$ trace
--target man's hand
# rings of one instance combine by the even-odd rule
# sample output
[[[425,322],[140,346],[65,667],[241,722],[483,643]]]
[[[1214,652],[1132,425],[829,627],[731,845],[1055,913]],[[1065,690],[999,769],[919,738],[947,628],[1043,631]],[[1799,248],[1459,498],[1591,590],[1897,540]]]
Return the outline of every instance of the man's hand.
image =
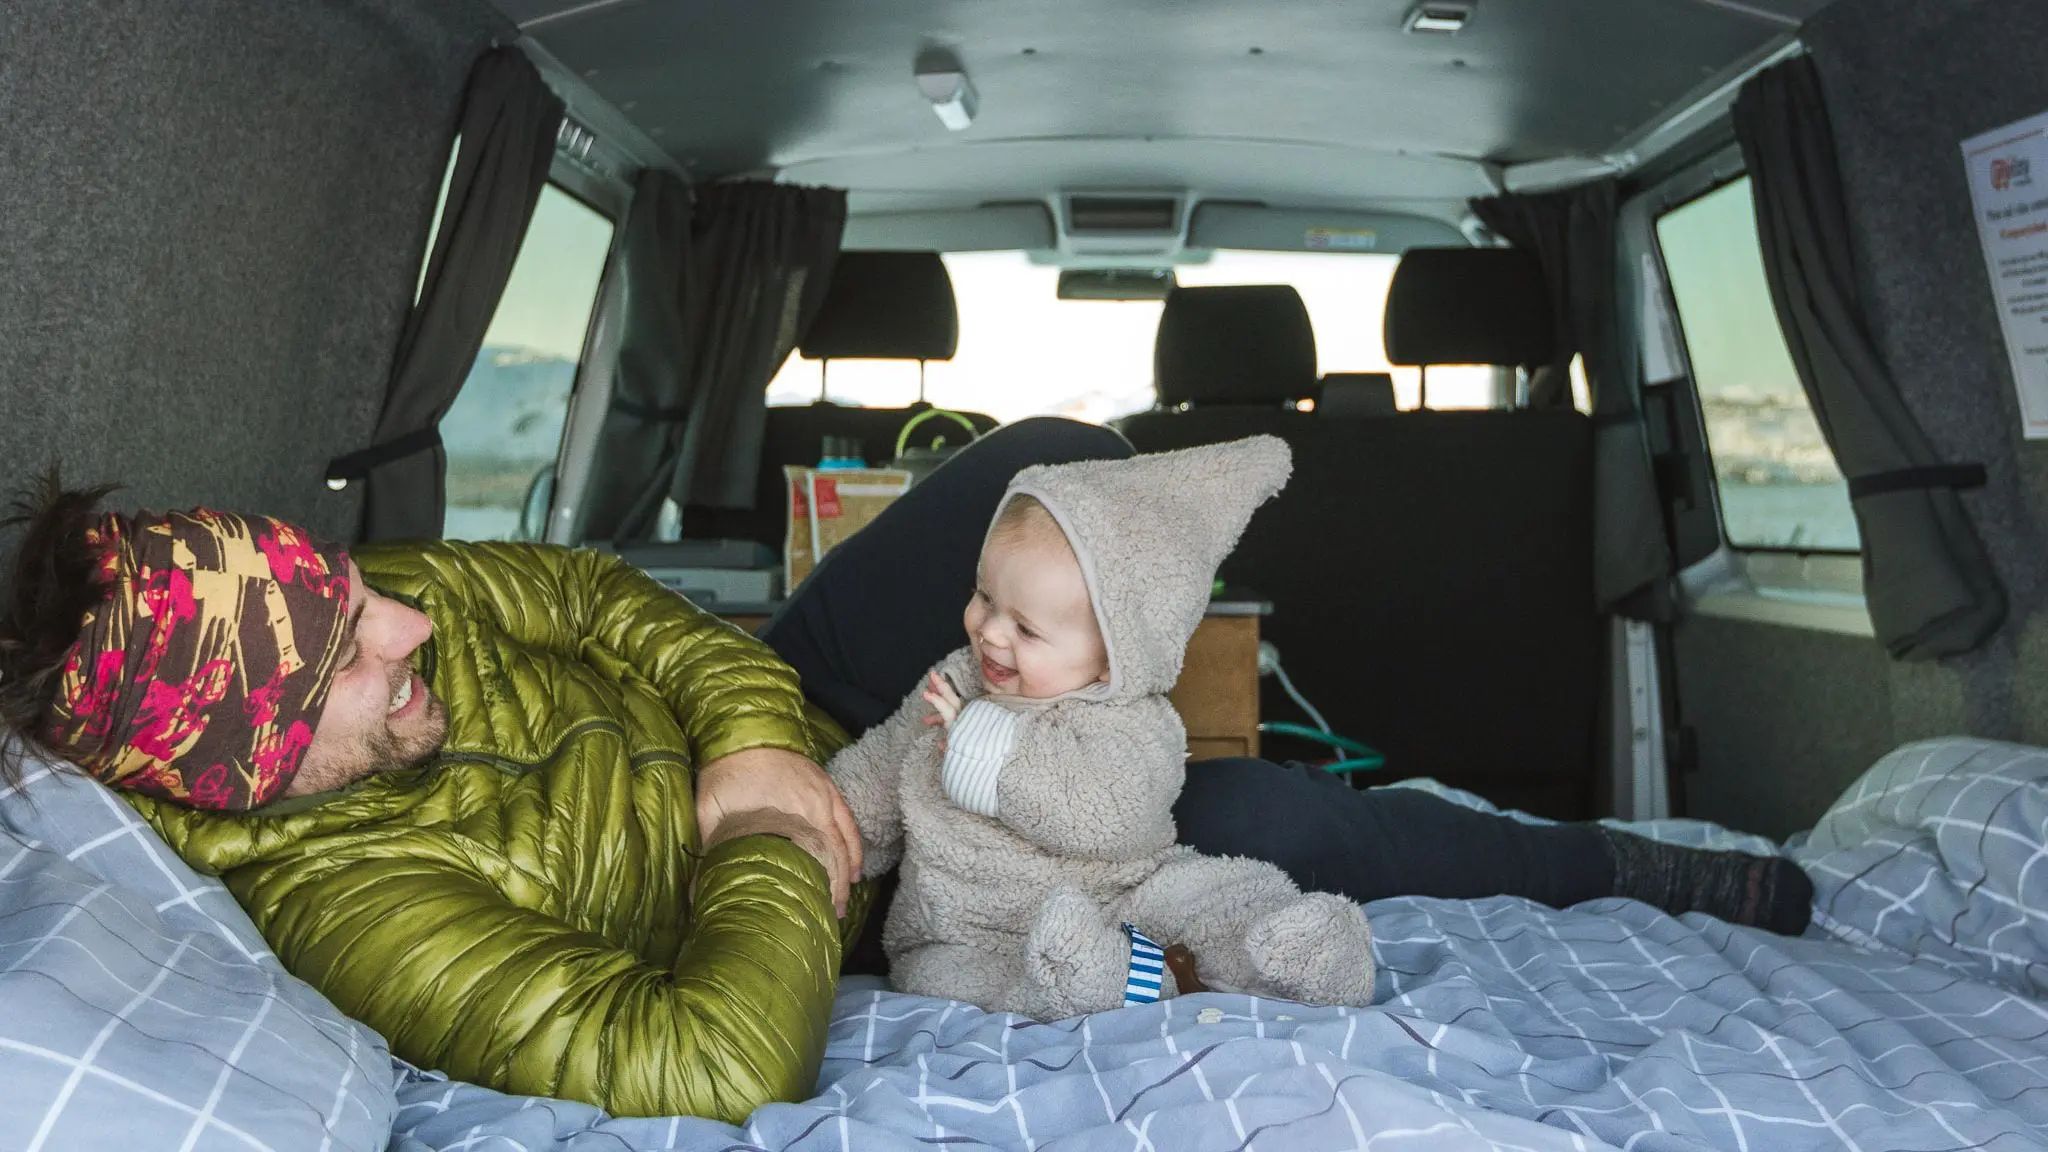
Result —
[[[752,835],[771,835],[785,838],[824,864],[830,876],[832,872],[831,849],[823,835],[802,818],[778,809],[762,808],[730,812],[720,824],[716,837],[707,837],[703,843],[706,850],[718,844]]]
[[[765,829],[786,836],[818,858],[828,873],[836,913],[844,917],[851,884],[861,875],[862,851],[858,828],[841,794],[823,770],[803,755],[777,749],[757,748],[732,754],[701,767],[697,777],[696,804],[701,841],[707,848],[723,840]],[[761,829],[764,809],[788,817],[779,828]],[[801,838],[782,830],[792,823],[811,830],[812,835]]]

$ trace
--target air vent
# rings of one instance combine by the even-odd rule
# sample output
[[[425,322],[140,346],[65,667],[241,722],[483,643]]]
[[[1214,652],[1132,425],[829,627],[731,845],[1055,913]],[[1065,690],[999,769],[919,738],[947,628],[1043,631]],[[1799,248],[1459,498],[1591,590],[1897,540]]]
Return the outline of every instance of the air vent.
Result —
[[[1067,230],[1074,235],[1095,234],[1172,234],[1178,231],[1179,201],[1171,197],[1127,197],[1079,195],[1069,197],[1067,203]]]
[[[559,122],[556,140],[556,149],[571,159],[587,162],[596,140],[595,133],[566,115]]]

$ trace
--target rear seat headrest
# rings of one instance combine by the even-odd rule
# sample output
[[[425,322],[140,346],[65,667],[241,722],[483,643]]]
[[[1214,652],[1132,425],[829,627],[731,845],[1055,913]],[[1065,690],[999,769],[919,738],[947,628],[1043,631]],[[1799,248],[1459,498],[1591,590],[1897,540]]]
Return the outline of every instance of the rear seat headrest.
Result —
[[[1319,416],[1346,418],[1393,415],[1398,411],[1392,374],[1380,372],[1361,372],[1357,373],[1331,373],[1324,376],[1321,389],[1316,399],[1315,413]]]
[[[1541,267],[1531,253],[1511,248],[1418,248],[1404,253],[1390,285],[1384,317],[1385,350],[1390,363],[1404,366],[1454,364],[1532,366],[1550,363],[1554,347],[1553,319]]]
[[[814,359],[882,359],[949,360],[957,350],[959,317],[949,275],[939,253],[931,251],[846,251],[839,253],[826,294],[800,346],[801,355]]]
[[[1280,404],[1312,396],[1317,382],[1316,348],[1309,317],[1297,291],[1288,285],[1175,288],[1166,297],[1155,344],[1155,383],[1162,406],[1186,404]]]

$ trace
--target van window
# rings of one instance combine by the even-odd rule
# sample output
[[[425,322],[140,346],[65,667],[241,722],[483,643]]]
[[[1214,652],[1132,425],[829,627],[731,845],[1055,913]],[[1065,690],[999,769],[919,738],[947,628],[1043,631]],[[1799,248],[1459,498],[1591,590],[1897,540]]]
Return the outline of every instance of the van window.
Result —
[[[1765,278],[1755,226],[1750,181],[1745,177],[1667,211],[1657,222],[1658,240],[1683,331],[1717,482],[1725,539],[1737,548],[1855,552],[1861,545],[1843,476],[1822,435],[1785,346]]]
[[[551,184],[543,189],[510,277],[476,361],[440,427],[448,461],[445,536],[452,539],[503,540],[519,538],[521,513],[530,489],[556,461],[571,392],[614,229],[611,220]]]
[[[1150,408],[1157,401],[1152,382],[1154,341],[1162,306],[1158,301],[1061,300],[1057,295],[1058,269],[1013,252],[945,254],[959,313],[960,342],[954,359],[925,366],[926,398],[937,406],[984,412],[1005,422],[1037,415],[1057,415],[1100,423]],[[1320,372],[1387,371],[1381,327],[1387,288],[1398,260],[1394,255],[1215,251],[1209,260],[1175,268],[1182,286],[1290,283],[1301,293],[1316,334]],[[918,399],[918,366],[910,362],[841,360],[828,366],[825,395],[838,403],[899,408]],[[1440,367],[1428,374],[1431,407],[1489,407],[1494,396],[1494,374],[1487,368]],[[806,404],[820,398],[820,365],[815,361],[793,356],[769,386],[769,404]],[[1418,372],[1394,368],[1398,404],[1413,408],[1418,394]]]

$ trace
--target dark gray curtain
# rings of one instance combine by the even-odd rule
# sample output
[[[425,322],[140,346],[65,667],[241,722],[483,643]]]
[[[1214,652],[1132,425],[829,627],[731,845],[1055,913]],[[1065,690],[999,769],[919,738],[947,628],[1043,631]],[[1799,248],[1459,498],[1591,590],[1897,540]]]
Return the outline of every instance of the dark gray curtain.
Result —
[[[688,185],[666,170],[646,169],[639,175],[620,243],[620,269],[625,281],[624,314],[611,402],[602,428],[584,501],[581,537],[604,540],[620,535],[623,524],[670,458],[672,421],[687,415],[687,408],[670,406],[670,398],[685,395],[687,346],[683,323],[684,279],[690,241],[692,194]]]
[[[1898,660],[1930,659],[1970,651],[1994,633],[2006,615],[2006,595],[1957,491],[1984,483],[1981,465],[1942,462],[1906,406],[1867,330],[1831,126],[1812,61],[1802,56],[1762,72],[1745,84],[1734,106],[1734,122],[1752,187],[1766,277],[1789,351],[1826,441],[1847,478],[1861,538],[1866,600],[1878,638]]]
[[[663,501],[729,508],[752,508],[766,411],[765,387],[794,349],[823,299],[845,226],[845,192],[756,181],[719,183],[688,191],[665,176],[644,179],[629,221],[627,255],[629,308],[613,402],[606,421],[584,522],[585,538],[642,539],[651,534]]]
[[[526,57],[513,47],[488,50],[473,66],[458,126],[459,144],[441,221],[426,267],[423,288],[401,335],[384,404],[370,447],[330,462],[328,480],[366,480],[362,539],[437,538],[444,526],[446,461],[437,428],[469,373],[516,259],[551,163],[564,107]]]
[[[1598,608],[1630,615],[1652,615],[1665,601],[1662,591],[1671,563],[1639,406],[1640,358],[1622,318],[1616,244],[1617,191],[1611,180],[1553,193],[1505,196],[1473,201],[1473,210],[1488,227],[1514,245],[1534,254],[1544,270],[1556,331],[1557,362],[1539,369],[1531,381],[1531,406],[1571,406],[1569,362],[1580,354],[1591,394],[1594,425],[1594,577]]]

